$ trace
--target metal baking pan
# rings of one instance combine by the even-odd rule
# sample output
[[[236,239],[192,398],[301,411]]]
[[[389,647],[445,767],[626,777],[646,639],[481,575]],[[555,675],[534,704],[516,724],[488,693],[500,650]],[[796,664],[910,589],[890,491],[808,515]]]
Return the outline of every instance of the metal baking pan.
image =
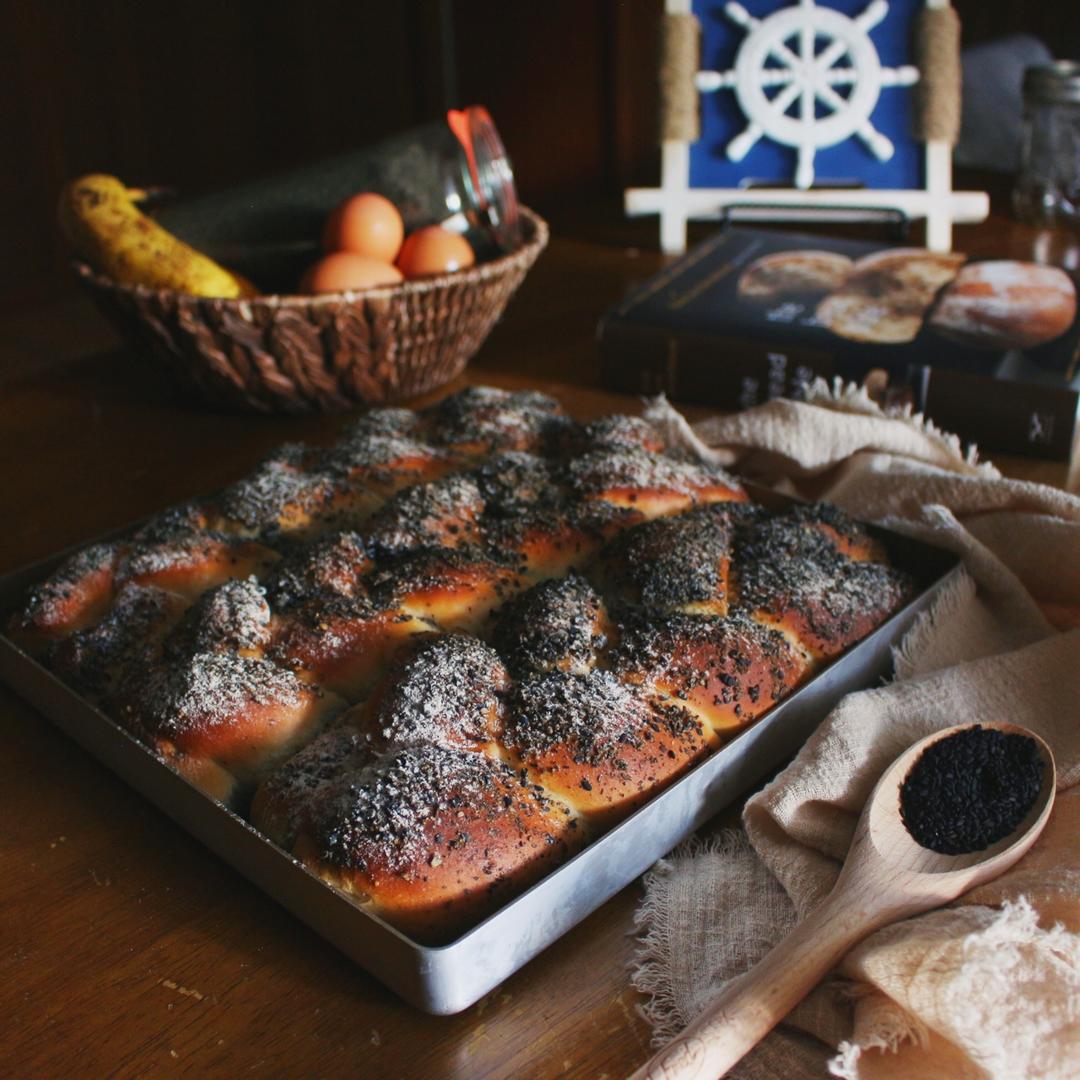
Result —
[[[455,1014],[477,1001],[643,872],[718,811],[792,756],[844,694],[873,685],[892,671],[892,647],[958,569],[958,559],[951,553],[875,527],[871,531],[885,543],[895,564],[913,574],[921,587],[915,598],[872,633],[680,779],[560,867],[452,943],[437,947],[422,946],[338,893],[242,819],[185,780],[8,639],[0,635],[0,677],[89,752],[235,868],[361,966],[417,1008],[433,1014]],[[0,579],[0,616],[4,621],[31,585],[48,575],[70,551]],[[752,492],[760,502],[777,508],[795,501],[771,493]]]

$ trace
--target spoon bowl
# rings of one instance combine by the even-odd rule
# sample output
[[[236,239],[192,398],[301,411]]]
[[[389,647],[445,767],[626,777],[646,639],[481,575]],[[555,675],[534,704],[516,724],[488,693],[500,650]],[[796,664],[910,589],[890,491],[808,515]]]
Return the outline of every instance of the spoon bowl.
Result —
[[[1042,783],[1032,805],[1016,829],[984,849],[956,855],[943,854],[923,847],[911,836],[900,815],[900,789],[915,763],[930,746],[976,726],[964,725],[943,729],[915,743],[892,763],[877,783],[864,810],[838,883],[846,878],[877,874],[894,889],[901,884],[905,895],[913,897],[924,889],[930,897],[941,895],[942,904],[1003,873],[1028,851],[1040,834],[1052,810],[1056,790],[1054,757],[1046,742],[1029,730],[1008,723],[982,723],[978,727],[1032,739],[1043,762]]]
[[[714,1080],[727,1072],[797,1004],[855,943],[886,924],[947,904],[963,893],[1004,873],[1033,846],[1050,816],[1056,791],[1055,762],[1049,746],[1031,731],[1008,723],[981,723],[980,728],[1032,738],[1043,763],[1042,783],[1032,805],[1016,829],[985,849],[957,855],[942,854],[921,846],[910,834],[901,816],[901,788],[915,762],[932,745],[977,725],[966,724],[943,729],[915,743],[889,766],[877,783],[860,817],[845,863],[833,889],[819,906],[750,970],[729,982],[712,1007],[636,1073],[633,1080]]]

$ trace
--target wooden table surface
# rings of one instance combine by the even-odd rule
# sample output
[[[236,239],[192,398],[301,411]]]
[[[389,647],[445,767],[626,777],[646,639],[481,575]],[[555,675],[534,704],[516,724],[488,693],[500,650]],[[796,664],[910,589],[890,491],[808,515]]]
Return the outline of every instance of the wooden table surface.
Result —
[[[622,1077],[648,1057],[649,1028],[638,1015],[626,968],[635,950],[633,915],[641,895],[640,882],[632,884],[480,1003],[454,1018],[427,1017],[403,1003],[172,823],[5,688],[0,687],[0,798],[4,815],[0,861],[0,1075],[43,1077],[66,1075],[348,1075],[390,1077]],[[103,322],[79,299],[0,316],[0,500],[12,512],[0,537],[0,574],[233,479],[284,439],[330,439],[346,418],[268,418],[210,413],[180,399],[152,365],[121,349]],[[467,374],[467,380],[556,392],[579,417],[637,408],[637,403],[596,388],[595,319],[630,286],[659,268],[655,224],[625,224],[611,216],[555,228],[553,241]],[[960,230],[956,246],[972,252],[1004,251],[1021,258],[1049,249],[1053,260],[1069,250],[1067,236],[1034,233],[1000,216],[980,228]],[[998,461],[1010,474],[1061,485],[1064,465],[1015,459]]]

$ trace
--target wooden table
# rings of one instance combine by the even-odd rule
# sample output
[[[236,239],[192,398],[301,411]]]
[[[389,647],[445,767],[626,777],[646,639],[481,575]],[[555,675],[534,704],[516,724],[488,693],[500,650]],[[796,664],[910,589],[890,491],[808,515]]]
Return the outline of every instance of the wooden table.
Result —
[[[6,816],[0,858],[0,1074],[41,1077],[66,1074],[136,1076],[172,1073],[401,1077],[621,1077],[648,1057],[649,1028],[637,1014],[627,973],[641,883],[634,883],[476,1006],[453,1018],[428,1018],[404,1004],[184,833],[6,689],[0,687],[0,799]],[[265,418],[207,413],[181,401],[154,368],[119,348],[105,324],[78,299],[0,318],[0,503],[11,510],[0,540],[0,573],[232,480],[281,440],[331,438],[343,418]],[[601,216],[560,231],[470,370],[468,380],[548,389],[582,417],[635,408],[637,403],[596,389],[595,319],[633,283],[658,269],[654,223],[631,225]],[[961,230],[958,247],[1030,257],[1038,243],[1061,244],[1000,218],[976,230]],[[1064,465],[1010,459],[1001,463],[1012,474],[1062,485]]]

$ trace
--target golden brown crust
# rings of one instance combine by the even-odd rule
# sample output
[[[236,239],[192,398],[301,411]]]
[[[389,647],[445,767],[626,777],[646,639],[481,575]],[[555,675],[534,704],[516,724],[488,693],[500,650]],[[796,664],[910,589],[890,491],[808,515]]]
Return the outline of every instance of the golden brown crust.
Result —
[[[260,785],[252,801],[249,816],[253,825],[281,846],[291,848],[299,832],[307,826],[318,793],[345,773],[357,771],[374,762],[377,755],[366,738],[343,717],[341,724],[335,724],[322,732],[280,766]]]
[[[204,533],[193,533],[181,538],[158,544],[137,546],[122,564],[117,576],[119,581],[169,590],[189,599],[194,599],[208,589],[234,578],[243,578],[263,572],[280,558],[275,551],[261,543]]]
[[[811,669],[807,659],[783,635],[738,612],[725,618],[705,618],[681,615],[637,619],[627,625],[613,659],[614,668],[624,678],[670,702],[679,703],[694,713],[712,732],[721,737],[743,727],[788,695]]]
[[[966,265],[944,292],[929,321],[930,327],[944,337],[971,347],[995,350],[1036,348],[1059,337],[1072,325],[1077,313],[1076,286],[1068,274],[1061,268],[1007,260],[992,260]]]
[[[721,469],[632,448],[591,451],[569,462],[569,478],[571,487],[580,498],[599,501],[634,512],[645,519],[679,512],[699,503],[746,500],[747,496],[737,481]]]
[[[889,249],[860,258],[843,286],[825,297],[815,310],[818,322],[838,336],[860,342],[901,344],[913,340],[922,328],[924,317],[934,301],[937,292],[954,278],[966,256],[953,253],[937,253],[922,249]]]
[[[153,666],[117,695],[116,718],[159,752],[209,760],[232,773],[242,783],[254,783],[278,762],[309,739],[329,717],[342,709],[344,702],[333,693],[305,684],[291,672],[265,659],[255,659],[228,653],[196,653],[184,667]]]
[[[7,628],[8,635],[20,646],[33,654],[38,654],[51,642],[93,625],[104,616],[113,601],[117,568],[127,548],[114,544],[100,544],[89,547],[65,560],[50,578],[32,589],[23,608],[12,615]]]
[[[477,457],[502,451],[542,451],[550,447],[571,423],[555,398],[533,391],[508,391],[487,387],[470,387],[442,400],[423,414],[433,442],[461,456]]]
[[[414,634],[430,632],[432,625],[400,608],[377,608],[367,600],[329,595],[317,596],[296,605],[285,614],[274,619],[267,654],[277,662],[293,671],[306,682],[326,687],[353,700],[369,690],[399,648]]]
[[[348,428],[338,442],[319,456],[318,468],[362,498],[365,492],[372,497],[363,504],[373,510],[396,492],[411,485],[434,480],[452,470],[456,464],[455,459],[444,451],[430,445],[411,431],[395,430],[365,418]]]
[[[662,452],[665,448],[664,438],[654,425],[642,418],[620,414],[611,414],[585,425],[575,443],[576,452],[607,449],[640,449],[654,454]]]
[[[366,595],[365,577],[375,566],[363,538],[353,530],[326,534],[313,543],[292,550],[265,575],[267,597],[277,610],[284,610],[317,594],[351,597]]]
[[[157,661],[160,643],[179,615],[183,605],[176,595],[150,586],[127,584],[118,590],[112,607],[101,620],[54,643],[49,656],[50,666],[67,681],[80,688],[83,694],[95,701],[107,702],[121,685],[133,678],[146,664]]]
[[[913,584],[907,575],[868,557],[880,554],[871,538],[861,539],[836,512],[804,507],[790,514],[772,517],[748,525],[739,532],[734,588],[739,607],[789,634],[814,658],[825,659],[838,654],[869,633],[910,597]],[[859,558],[853,558],[844,552],[854,549]]]
[[[366,529],[369,543],[374,552],[381,557],[400,555],[433,546],[453,548],[478,545],[482,542],[480,520],[485,508],[485,501],[475,481],[466,474],[454,474],[441,479],[403,489],[373,516]]]
[[[434,549],[421,551],[389,564],[386,568],[370,576],[369,584],[372,601],[380,609],[398,609],[418,619],[425,620],[444,630],[477,631],[491,611],[522,589],[525,582],[516,570],[479,554],[453,549]]]
[[[628,529],[613,540],[600,555],[593,569],[593,575],[607,595],[619,605],[645,608],[651,611],[722,615],[728,611],[728,580],[735,525],[752,512],[745,503],[722,502],[705,505],[675,516],[658,518]]]
[[[294,853],[309,867],[418,941],[444,944],[561,862],[581,844],[584,833],[571,809],[504,764],[479,754],[426,745],[396,751],[357,771],[346,770],[338,781],[321,789],[294,845]]]
[[[625,816],[706,752],[710,741],[699,719],[675,702],[659,704],[648,700],[633,685],[620,681],[611,671],[593,671],[581,676],[557,671],[523,680],[513,694],[503,741],[516,764],[525,768],[547,792],[556,794],[592,820],[604,825]]]

